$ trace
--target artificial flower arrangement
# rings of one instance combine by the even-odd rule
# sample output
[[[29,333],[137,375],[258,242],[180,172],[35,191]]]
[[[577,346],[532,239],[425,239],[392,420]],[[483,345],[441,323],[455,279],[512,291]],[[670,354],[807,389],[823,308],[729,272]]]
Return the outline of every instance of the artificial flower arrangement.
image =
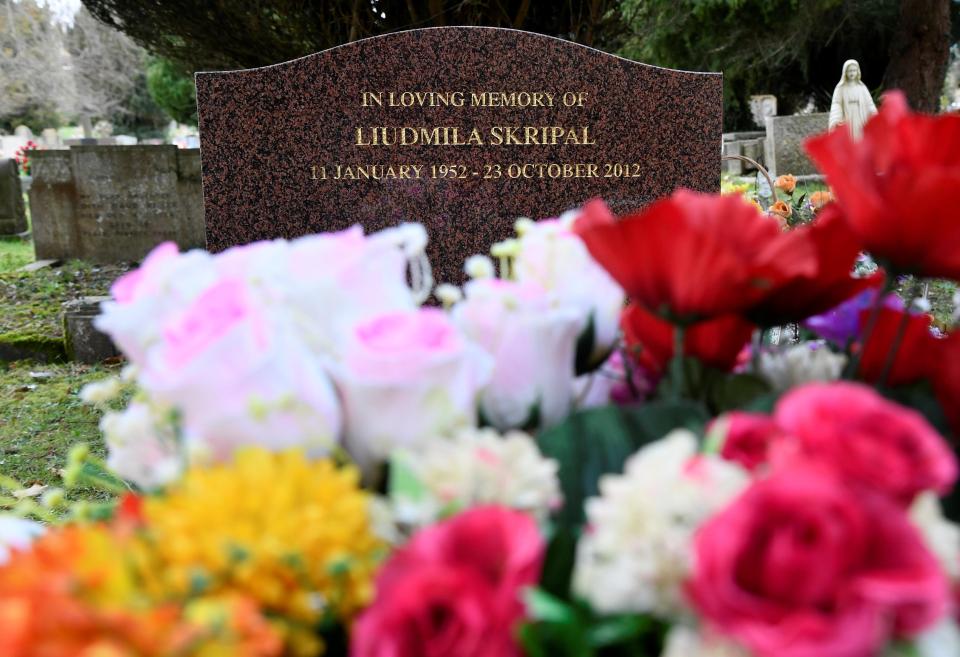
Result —
[[[518,236],[465,263],[469,283],[433,289],[419,225],[405,225],[367,236],[360,229],[242,246],[215,255],[163,245],[115,284],[98,322],[130,360],[122,376],[89,386],[82,396],[102,407],[106,462],[78,447],[64,473],[68,485],[98,484],[116,494],[110,501],[67,506],[59,492],[14,507],[49,522],[0,516],[0,654],[9,657],[261,657],[331,655],[378,657],[617,655],[680,657],[867,657],[959,655],[960,532],[949,497],[958,475],[950,439],[960,438],[960,332],[934,333],[923,310],[891,293],[900,276],[960,278],[960,117],[913,115],[893,93],[856,144],[843,129],[815,138],[807,146],[837,195],[811,223],[788,231],[739,197],[678,192],[631,216],[615,219],[600,200],[555,220],[517,222]],[[795,342],[769,346],[763,335],[792,322],[804,327]],[[864,250],[882,267],[868,276],[854,273]]]
[[[38,144],[30,139],[14,153],[14,159],[20,167],[20,173],[24,176],[30,176],[32,172],[32,153],[40,148]]]

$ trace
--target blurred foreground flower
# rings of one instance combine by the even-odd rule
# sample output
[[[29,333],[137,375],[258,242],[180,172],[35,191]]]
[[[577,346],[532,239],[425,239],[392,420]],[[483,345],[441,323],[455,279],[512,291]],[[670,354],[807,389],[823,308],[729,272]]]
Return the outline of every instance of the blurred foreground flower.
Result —
[[[738,195],[710,196],[681,190],[635,214],[616,220],[605,207],[587,203],[575,227],[593,256],[623,288],[630,299],[671,323],[684,325],[746,310],[791,277],[802,275],[815,276],[817,271],[816,255],[811,244],[789,240],[776,224],[766,219]]]
[[[373,598],[373,576],[386,548],[371,529],[370,494],[360,489],[358,471],[349,467],[338,469],[330,460],[308,461],[300,451],[273,453],[253,448],[239,451],[233,463],[189,470],[181,481],[163,496],[144,500],[143,515],[146,538],[139,553],[144,588],[156,599],[187,600],[199,596],[239,594],[254,600],[282,628],[288,650],[294,655],[318,655],[323,647],[314,632],[319,623],[346,624]]]
[[[391,463],[391,496],[399,523],[422,527],[469,508],[486,504],[495,504],[529,513],[542,522],[562,501],[557,475],[558,463],[542,457],[531,435],[512,430],[502,436],[492,429],[463,429],[450,438],[437,437],[424,443],[414,452],[396,452]]]
[[[588,528],[579,543],[574,574],[574,588],[601,613],[635,612],[657,614],[666,619],[683,610],[682,583],[691,566],[691,539],[700,524],[731,501],[748,482],[748,474],[737,465],[713,457],[697,456],[697,438],[690,431],[676,430],[662,439],[642,448],[626,462],[623,475],[607,475],[600,480],[600,496],[586,502]]]
[[[496,279],[471,280],[465,287],[465,299],[453,307],[452,318],[463,333],[493,356],[494,364],[491,381],[481,392],[480,410],[482,419],[499,430],[546,427],[561,421],[571,411],[577,339],[588,317],[574,306],[554,303],[548,293],[536,283]]]
[[[75,526],[53,530],[0,569],[0,653],[6,657],[108,657],[214,657],[225,655],[240,657],[281,657],[281,641],[250,601],[239,598],[206,598],[184,608],[167,600],[158,601],[147,596],[129,559],[132,540],[102,526]]]
[[[393,448],[418,449],[420,442],[434,435],[444,435],[460,428],[476,425],[476,404],[479,391],[490,379],[493,363],[489,355],[465,337],[444,311],[433,308],[423,308],[418,310],[387,313],[357,325],[345,341],[340,363],[334,369],[345,415],[345,446],[370,482],[378,479],[377,468],[386,461]]]
[[[517,657],[522,653],[516,638],[517,627],[525,615],[521,597],[524,588],[537,584],[544,556],[544,542],[534,521],[524,513],[495,506],[486,506],[473,509],[419,532],[387,562],[377,579],[377,600],[354,624],[351,646],[352,657],[414,657],[455,655],[459,657]]]
[[[896,91],[886,93],[880,112],[866,124],[862,140],[854,141],[848,130],[835,130],[807,141],[807,151],[826,176],[851,225],[872,256],[892,266],[897,274],[915,274],[920,276],[960,278],[960,211],[956,202],[960,189],[960,116],[948,114],[931,116],[911,113],[903,93]]]
[[[917,531],[897,507],[879,496],[859,493],[827,468],[797,464],[756,482],[742,495],[708,521],[694,537],[695,567],[687,588],[695,607],[710,626],[746,645],[756,657],[797,657],[809,655],[876,655],[892,639],[913,637],[943,618],[949,607],[948,583]]]

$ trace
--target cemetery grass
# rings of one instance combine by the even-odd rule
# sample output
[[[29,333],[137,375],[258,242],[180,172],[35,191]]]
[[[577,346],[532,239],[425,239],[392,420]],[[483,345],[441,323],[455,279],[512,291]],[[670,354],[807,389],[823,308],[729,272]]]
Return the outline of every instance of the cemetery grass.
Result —
[[[0,275],[17,269],[33,261],[33,247],[31,242],[18,239],[6,239],[0,240]]]
[[[62,485],[60,470],[65,467],[68,453],[74,444],[82,442],[89,444],[92,454],[101,455],[105,452],[98,426],[101,412],[81,402],[78,393],[85,384],[118,372],[119,366],[90,366],[73,363],[61,364],[39,364],[28,360],[11,363],[0,363],[0,474],[13,478],[25,488],[37,485],[56,487]],[[78,489],[68,493],[68,499],[104,500],[108,495],[98,490]]]
[[[99,296],[108,294],[111,283],[130,267],[120,265],[95,266],[79,261],[71,261],[59,267],[50,267],[33,272],[5,271],[0,267],[0,343],[27,340],[62,342],[63,332],[61,317],[64,303],[86,296]],[[15,262],[19,255],[15,249],[8,252],[0,251],[0,265],[6,262],[5,254],[9,253],[10,260]],[[32,258],[32,245],[26,243],[30,251],[29,263]],[[7,243],[0,242],[0,249],[4,248]]]

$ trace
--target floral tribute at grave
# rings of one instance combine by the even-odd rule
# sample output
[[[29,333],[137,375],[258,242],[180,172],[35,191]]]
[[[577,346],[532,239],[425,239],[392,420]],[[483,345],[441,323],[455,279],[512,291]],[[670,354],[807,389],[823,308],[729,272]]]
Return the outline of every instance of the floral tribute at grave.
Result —
[[[808,222],[790,228],[739,197],[678,192],[630,216],[615,218],[600,199],[556,219],[516,222],[517,236],[465,262],[469,283],[433,286],[422,227],[411,223],[365,236],[361,229],[239,246],[217,255],[162,244],[137,269],[117,281],[98,321],[130,361],[122,376],[86,387],[82,397],[102,408],[106,461],[77,446],[64,473],[66,486],[97,485],[115,495],[71,506],[59,490],[23,500],[0,523],[0,654],[9,657],[262,657],[336,655],[363,657],[635,656],[640,657],[935,657],[960,654],[960,540],[954,491],[960,430],[960,331],[935,331],[917,298],[924,277],[960,278],[960,117],[912,115],[899,94],[890,94],[857,143],[842,129],[813,138],[807,148],[827,176],[834,197]],[[795,325],[794,340],[771,344],[773,328]],[[867,254],[878,266],[869,271],[859,265]]]
[[[13,158],[19,166],[21,174],[25,176],[30,176],[32,172],[32,152],[39,149],[38,143],[30,140],[16,151]]]

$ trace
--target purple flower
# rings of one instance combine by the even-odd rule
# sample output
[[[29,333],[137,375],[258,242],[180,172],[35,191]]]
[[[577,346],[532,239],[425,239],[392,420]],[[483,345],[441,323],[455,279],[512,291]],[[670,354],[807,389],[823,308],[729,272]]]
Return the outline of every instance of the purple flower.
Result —
[[[808,318],[803,324],[807,328],[821,337],[830,341],[843,348],[851,341],[861,335],[860,318],[861,312],[872,307],[879,292],[875,289],[869,289],[822,314]],[[884,302],[885,307],[902,310],[904,306],[903,301],[895,294],[889,293]]]

